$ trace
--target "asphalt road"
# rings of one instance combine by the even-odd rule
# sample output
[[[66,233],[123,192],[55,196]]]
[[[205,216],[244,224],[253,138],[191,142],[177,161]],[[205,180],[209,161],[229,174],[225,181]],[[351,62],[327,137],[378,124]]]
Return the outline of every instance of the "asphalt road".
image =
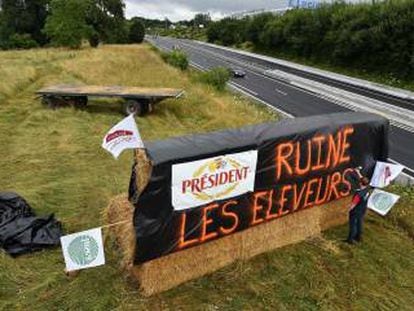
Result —
[[[251,57],[209,46],[203,45],[194,41],[161,37],[149,40],[161,49],[171,50],[174,46],[178,46],[187,53],[193,66],[202,70],[206,70],[219,66],[243,68],[247,74],[245,78],[232,79],[231,83],[244,93],[281,112],[294,117],[302,117],[314,115],[349,111],[348,109],[323,98],[316,94],[292,85],[281,80],[264,75],[264,70],[275,69],[286,71],[307,78],[375,99],[414,111],[414,103],[376,92],[337,82],[321,77],[314,77],[310,74],[295,70],[287,69],[272,63]],[[390,159],[407,167],[406,173],[414,178],[414,133],[391,125],[389,138],[390,148]]]

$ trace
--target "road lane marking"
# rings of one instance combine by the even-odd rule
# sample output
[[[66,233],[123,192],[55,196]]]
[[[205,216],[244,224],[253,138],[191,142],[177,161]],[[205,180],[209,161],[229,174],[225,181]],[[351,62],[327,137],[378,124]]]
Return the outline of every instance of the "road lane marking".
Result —
[[[287,93],[280,90],[276,88],[275,91],[278,93],[284,95],[282,96],[287,96],[288,94]]]
[[[263,104],[271,109],[276,111],[283,116],[289,118],[295,118],[294,116],[272,105],[256,96],[252,95],[251,93],[247,92],[235,85],[231,82],[229,82],[230,87],[231,87],[237,91]]]
[[[238,87],[239,88],[243,89],[244,91],[248,92],[253,95],[256,96],[258,96],[258,93],[255,92],[237,83],[233,82],[230,83]]]

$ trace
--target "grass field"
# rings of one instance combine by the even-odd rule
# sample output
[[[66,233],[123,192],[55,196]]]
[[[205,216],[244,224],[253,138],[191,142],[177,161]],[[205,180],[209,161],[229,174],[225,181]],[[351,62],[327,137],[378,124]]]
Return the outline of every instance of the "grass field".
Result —
[[[201,84],[197,84],[191,74],[181,72],[164,64],[159,56],[146,45],[138,46],[105,46],[100,48],[75,51],[53,49],[41,50],[0,52],[0,190],[16,191],[25,197],[38,214],[54,213],[63,222],[66,232],[70,233],[103,225],[102,212],[112,196],[127,191],[132,158],[131,152],[125,152],[117,162],[100,147],[102,138],[109,128],[123,118],[117,101],[92,101],[86,110],[80,111],[69,108],[48,111],[34,97],[34,92],[43,86],[54,83],[114,84],[159,87],[177,87],[186,89],[186,97],[178,101],[170,100],[159,105],[153,114],[136,119],[144,139],[154,139],[239,126],[277,119],[265,109],[229,93],[218,93]],[[0,310],[157,310],[161,309],[210,310],[254,310],[261,309],[276,310],[368,310],[412,310],[414,306],[414,189],[394,187],[404,198],[386,219],[371,214],[367,220],[365,243],[357,247],[351,247],[341,242],[346,234],[346,227],[333,229],[316,238],[259,256],[248,262],[240,262],[201,279],[190,282],[163,294],[149,298],[141,297],[134,286],[122,274],[118,266],[119,255],[110,236],[106,241],[107,265],[83,271],[77,278],[69,279],[63,273],[64,264],[60,249],[49,250],[13,259],[0,251]]]

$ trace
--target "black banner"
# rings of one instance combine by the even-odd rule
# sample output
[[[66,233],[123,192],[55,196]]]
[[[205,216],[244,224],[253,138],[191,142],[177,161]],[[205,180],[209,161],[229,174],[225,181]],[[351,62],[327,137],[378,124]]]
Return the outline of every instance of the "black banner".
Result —
[[[242,128],[147,143],[147,151],[153,163],[153,170],[149,183],[137,201],[135,182],[131,180],[130,199],[135,206],[134,223],[137,239],[135,262],[142,263],[164,255],[207,242],[268,221],[272,221],[289,214],[348,196],[352,191],[351,168],[362,166],[364,175],[370,176],[377,160],[386,162],[388,155],[388,121],[382,117],[365,113],[342,113],[336,114],[286,120]],[[174,165],[230,154],[258,150],[255,175],[254,190],[238,196],[209,202],[201,206],[180,210],[174,209],[172,202],[172,169]],[[211,188],[216,185],[220,176],[212,174],[200,181],[200,185]],[[245,171],[232,170],[224,182],[230,183],[244,177]],[[184,188],[199,191],[200,187],[197,180],[196,186]],[[197,198],[205,198],[198,193]],[[192,185],[189,181],[186,186]]]

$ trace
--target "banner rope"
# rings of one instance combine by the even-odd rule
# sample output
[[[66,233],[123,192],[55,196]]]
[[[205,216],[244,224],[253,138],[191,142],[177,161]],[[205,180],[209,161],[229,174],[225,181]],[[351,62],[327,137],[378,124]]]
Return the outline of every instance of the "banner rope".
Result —
[[[104,229],[112,227],[119,225],[120,225],[130,222],[130,220],[125,220],[123,221],[117,222],[115,223],[102,226],[100,228]]]

